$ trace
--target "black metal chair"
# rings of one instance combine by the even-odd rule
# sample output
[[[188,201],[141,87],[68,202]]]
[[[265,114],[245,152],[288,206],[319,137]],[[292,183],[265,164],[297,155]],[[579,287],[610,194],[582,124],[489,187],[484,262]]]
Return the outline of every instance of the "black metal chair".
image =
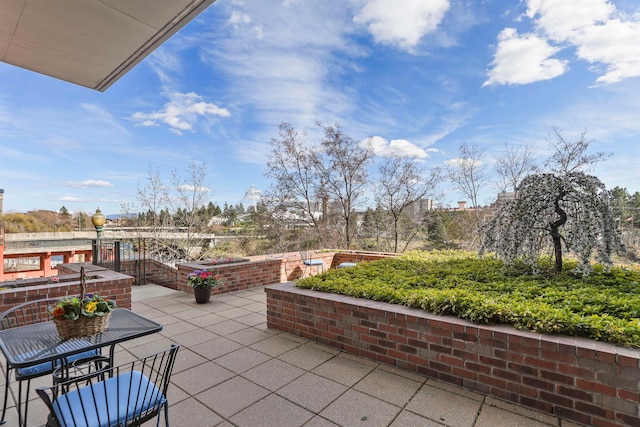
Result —
[[[155,417],[159,426],[162,412],[164,408],[165,425],[169,426],[167,391],[179,345],[174,343],[169,349],[126,364],[97,371],[87,376],[66,381],[50,387],[39,387],[35,390],[44,401],[50,411],[47,422],[47,427],[92,427],[139,426]]]
[[[32,379],[54,373],[60,362],[47,362],[25,368],[16,368],[7,362],[5,368],[5,389],[2,413],[0,424],[4,424],[8,400],[12,372],[18,384],[18,394],[16,404],[18,412],[20,425],[26,425],[27,420],[30,383]],[[31,324],[41,323],[50,320],[48,311],[49,307],[55,305],[60,298],[48,298],[24,302],[0,314],[0,330],[4,330]],[[100,350],[92,350],[79,353],[68,359],[67,363],[74,362],[92,364],[97,367],[105,367],[110,365],[109,358],[101,356]],[[85,346],[82,340],[71,340],[60,345],[72,348],[81,348]],[[23,389],[23,384],[26,380],[26,382],[24,417],[21,412]],[[26,352],[25,358],[30,355]]]

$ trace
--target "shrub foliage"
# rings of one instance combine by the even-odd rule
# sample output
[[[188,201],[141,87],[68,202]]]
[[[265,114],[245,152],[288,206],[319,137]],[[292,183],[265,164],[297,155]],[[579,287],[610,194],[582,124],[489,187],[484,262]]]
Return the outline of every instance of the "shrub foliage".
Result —
[[[354,268],[331,270],[324,274],[303,279],[297,282],[299,287],[415,307],[440,315],[453,315],[477,323],[507,324],[517,328],[543,333],[554,333],[585,337],[632,347],[640,347],[640,272],[617,267],[604,269],[597,265],[589,276],[573,273],[578,261],[565,261],[565,270],[559,275],[554,273],[554,261],[548,257],[540,259],[533,276],[531,266],[523,263],[506,264],[497,258],[484,256],[481,260],[475,253],[454,251],[426,252],[413,251],[398,257],[360,264]]]

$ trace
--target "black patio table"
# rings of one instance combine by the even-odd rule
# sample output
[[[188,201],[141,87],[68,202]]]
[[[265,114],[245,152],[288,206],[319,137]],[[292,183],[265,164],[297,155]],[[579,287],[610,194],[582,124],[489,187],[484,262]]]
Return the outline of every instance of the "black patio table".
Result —
[[[62,363],[68,357],[91,350],[109,347],[109,360],[112,362],[116,344],[129,340],[156,333],[162,330],[162,325],[124,308],[116,308],[111,314],[108,328],[103,332],[86,337],[63,340],[58,334],[55,323],[51,321],[18,327],[0,331],[0,348],[9,363],[17,369],[24,368],[58,360]],[[25,401],[25,415],[27,410]],[[22,415],[18,419],[23,420]]]

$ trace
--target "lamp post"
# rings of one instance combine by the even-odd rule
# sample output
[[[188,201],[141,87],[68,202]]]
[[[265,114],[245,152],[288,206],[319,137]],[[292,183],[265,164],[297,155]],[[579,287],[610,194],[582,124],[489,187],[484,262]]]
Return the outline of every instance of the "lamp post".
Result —
[[[105,224],[106,220],[105,216],[102,213],[98,207],[95,214],[92,217],[92,222],[95,228],[97,233],[96,250],[96,255],[97,261],[93,264],[99,265],[98,262],[101,262],[101,246],[100,241],[104,224]]]

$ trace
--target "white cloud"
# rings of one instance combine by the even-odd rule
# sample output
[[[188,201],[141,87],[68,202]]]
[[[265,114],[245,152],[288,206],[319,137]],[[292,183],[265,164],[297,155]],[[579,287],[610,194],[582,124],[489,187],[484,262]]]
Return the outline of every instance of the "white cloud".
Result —
[[[354,18],[355,23],[368,24],[368,29],[377,43],[392,45],[408,50],[416,46],[425,34],[435,31],[449,9],[450,5],[448,0],[398,0],[391,3],[386,0],[370,0]]]
[[[96,124],[104,129],[113,129],[119,131],[120,133],[127,134],[129,133],[118,121],[112,114],[105,109],[101,107],[94,104],[84,103],[80,106],[91,115],[89,120],[95,122]]]
[[[573,0],[528,0],[526,16],[534,21],[535,26],[548,37],[556,42],[575,41],[575,37],[578,33],[607,20],[610,15],[615,11],[615,7],[606,0],[580,0],[579,5]]]
[[[85,203],[85,204],[89,202],[94,203],[100,203],[98,204],[115,202],[118,200],[111,200],[107,198],[102,197],[90,198],[84,197],[82,198],[74,196],[62,196],[58,198],[59,201],[69,203]],[[90,215],[94,212],[92,209],[87,209],[86,212]]]
[[[271,152],[272,148],[271,144],[260,142],[246,142],[236,147],[235,157],[241,162],[264,166],[268,157]]]
[[[451,158],[453,159],[445,160],[445,164],[449,166],[461,166],[468,165],[468,167],[472,167],[473,166],[478,167],[482,165],[482,161],[473,159]]]
[[[113,187],[113,184],[107,181],[101,180],[87,180],[79,182],[64,182],[63,185],[74,188],[79,188],[100,187]]]
[[[216,31],[201,33],[199,45],[200,59],[211,67],[216,78],[224,75],[230,86],[229,90],[245,111],[250,110],[256,121],[270,128],[284,120],[301,127],[312,125],[315,121],[342,122],[351,110],[353,100],[343,87],[338,88],[335,83],[346,70],[353,74],[351,57],[360,57],[364,54],[349,36],[355,30],[347,4],[322,2],[313,4],[305,1],[293,1],[282,3],[278,1],[247,2],[243,5],[223,3],[219,6],[228,9],[224,20],[216,24]],[[250,17],[232,25],[228,21],[234,15],[246,15]]]
[[[168,125],[171,131],[179,135],[184,131],[192,131],[194,126],[200,117],[216,116],[223,117],[230,117],[231,115],[227,109],[218,107],[215,104],[204,102],[202,97],[192,92],[184,94],[184,93],[175,92],[169,94],[170,102],[165,104],[164,109],[150,113],[136,112],[130,117],[135,121],[139,122],[143,126],[154,126],[161,122]]]
[[[237,11],[233,11],[229,19],[229,23],[233,24],[231,25],[247,24],[251,23],[251,18],[248,14]]]
[[[423,149],[408,141],[403,139],[398,139],[389,141],[379,136],[374,136],[361,142],[361,144],[365,144],[370,143],[376,155],[384,157],[398,156],[401,157],[409,157],[421,159],[427,158],[428,156],[427,152]]]
[[[571,0],[528,0],[527,17],[535,20],[536,29],[554,42],[569,44],[575,46],[578,58],[585,60],[592,64],[603,66],[604,74],[596,79],[597,83],[614,83],[627,78],[640,76],[640,14],[626,15],[618,10],[612,3],[606,0],[582,0],[578,8]],[[601,72],[597,67],[594,71]]]
[[[150,55],[147,62],[151,68],[156,74],[160,80],[165,85],[171,85],[174,81],[174,75],[179,75],[182,70],[182,64],[178,55],[175,54],[167,45],[159,48]]]
[[[593,64],[603,64],[607,71],[595,81],[599,83],[614,83],[629,78],[640,76],[640,20],[634,23],[621,21],[616,19],[609,21],[605,24],[592,27],[581,35],[579,47],[577,52],[579,57]]]
[[[507,28],[500,33],[498,48],[486,84],[499,84],[528,83],[555,77],[562,74],[563,61],[548,58],[561,48],[574,47],[578,59],[584,60],[592,64],[592,71],[601,75],[595,80],[599,84],[615,83],[625,79],[640,76],[640,13],[629,15],[618,10],[614,4],[607,0],[581,0],[578,5],[575,0],[528,0],[525,16],[532,21],[534,33],[516,38],[515,30]],[[538,54],[535,59],[543,61],[537,68],[539,78],[535,79],[536,73],[529,73],[528,78],[519,78],[521,71],[535,58],[526,58],[529,51],[525,50],[518,56],[515,48],[525,48],[516,43],[523,38],[536,41]],[[513,54],[505,55],[504,49]],[[551,43],[559,47],[554,48]]]
[[[495,84],[526,84],[553,78],[563,74],[568,69],[567,61],[551,58],[559,49],[548,44],[546,40],[533,34],[519,35],[515,28],[504,28],[498,37],[498,45],[494,59],[492,63],[493,68],[489,72],[489,79],[484,82],[483,86]]]
[[[178,190],[192,192],[207,193],[211,191],[210,188],[200,186],[200,187],[184,184],[186,185],[181,185],[176,187]]]

